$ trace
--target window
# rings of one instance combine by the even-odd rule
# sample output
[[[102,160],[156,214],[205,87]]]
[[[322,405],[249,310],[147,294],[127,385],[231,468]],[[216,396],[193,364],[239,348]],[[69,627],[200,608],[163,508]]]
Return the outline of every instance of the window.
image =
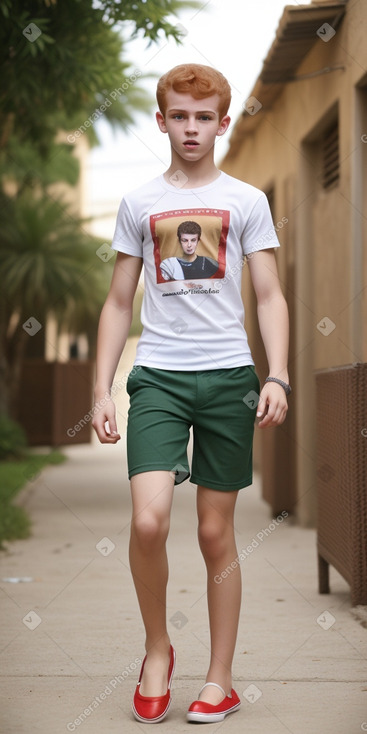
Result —
[[[328,190],[338,185],[339,181],[339,170],[340,166],[339,155],[339,126],[337,121],[332,126],[328,128],[321,140],[322,164],[322,175],[321,177],[323,189]]]

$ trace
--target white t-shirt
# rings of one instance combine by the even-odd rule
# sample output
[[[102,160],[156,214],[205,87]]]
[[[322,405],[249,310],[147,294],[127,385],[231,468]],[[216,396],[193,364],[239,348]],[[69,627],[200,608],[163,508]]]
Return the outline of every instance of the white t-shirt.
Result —
[[[162,175],[125,196],[120,205],[112,247],[116,250],[144,259],[144,295],[141,316],[143,331],[138,343],[135,364],[159,369],[192,371],[235,367],[254,364],[244,328],[244,309],[241,293],[241,278],[244,256],[259,250],[279,246],[266,196],[261,190],[221,172],[216,180],[205,186],[193,189],[182,188],[169,184]],[[184,252],[177,231],[178,225],[185,234],[188,229],[188,239],[198,239],[196,250],[188,254]]]

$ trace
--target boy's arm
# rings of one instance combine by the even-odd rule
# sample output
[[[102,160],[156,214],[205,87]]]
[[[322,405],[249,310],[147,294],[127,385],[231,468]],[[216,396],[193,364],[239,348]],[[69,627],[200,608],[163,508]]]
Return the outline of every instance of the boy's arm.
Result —
[[[142,258],[124,254],[119,252],[115,264],[110,289],[101,313],[98,331],[96,367],[96,375],[94,417],[92,423],[100,441],[104,443],[116,443],[120,438],[117,429],[115,414],[115,406],[112,399],[108,399],[116,370],[127,338],[131,323],[133,301],[142,267]],[[107,420],[109,425],[109,432],[105,429]]]
[[[287,305],[280,286],[274,252],[271,248],[254,253],[248,261],[249,268],[257,299],[257,308],[260,330],[267,356],[269,368],[269,376],[275,377],[287,383],[289,382],[287,366],[288,357],[289,323]],[[283,387],[276,383],[271,382],[264,384],[261,393],[256,416],[261,418],[258,424],[261,428],[278,425],[284,421],[288,408],[286,395]]]

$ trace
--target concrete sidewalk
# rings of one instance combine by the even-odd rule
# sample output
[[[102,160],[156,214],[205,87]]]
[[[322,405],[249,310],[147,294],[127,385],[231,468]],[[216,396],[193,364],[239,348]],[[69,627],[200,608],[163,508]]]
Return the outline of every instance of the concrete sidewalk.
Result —
[[[147,729],[132,718],[131,702],[144,652],[144,635],[128,565],[130,500],[123,446],[108,447],[92,444],[67,448],[68,461],[60,466],[48,468],[20,495],[33,520],[32,539],[11,543],[7,552],[1,554],[1,577],[32,577],[34,581],[15,584],[0,581],[3,613],[0,650],[1,681],[1,733],[6,734],[62,734],[71,730],[90,734],[118,734]],[[261,500],[258,483],[240,493],[236,515],[238,550],[242,552],[243,604],[234,667],[234,686],[243,701],[241,709],[220,724],[206,725],[210,731],[243,732],[250,734],[352,734],[367,730],[366,642],[367,632],[351,615],[349,588],[336,571],[331,570],[331,595],[322,597],[317,593],[316,532],[294,526],[287,520],[273,524],[266,504]],[[195,487],[188,482],[176,488],[169,542],[170,575],[168,599],[169,630],[177,655],[172,707],[166,720],[156,726],[158,731],[190,732],[195,725],[185,723],[186,709],[204,682],[208,662],[209,642],[206,602],[206,573],[196,539]]]

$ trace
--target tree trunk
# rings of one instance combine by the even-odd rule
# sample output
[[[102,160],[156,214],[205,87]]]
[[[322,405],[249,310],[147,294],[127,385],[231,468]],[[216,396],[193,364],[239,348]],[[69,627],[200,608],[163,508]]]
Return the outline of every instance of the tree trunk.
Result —
[[[5,346],[0,365],[0,412],[7,415],[16,421],[19,407],[19,395],[22,364],[24,357],[28,335],[22,328],[18,326],[10,339],[5,340]]]
[[[9,371],[7,355],[8,353],[8,347],[6,338],[7,332],[7,321],[5,313],[5,305],[2,301],[0,311],[0,343],[1,347],[0,352],[0,415],[9,415],[9,400],[8,383]]]

